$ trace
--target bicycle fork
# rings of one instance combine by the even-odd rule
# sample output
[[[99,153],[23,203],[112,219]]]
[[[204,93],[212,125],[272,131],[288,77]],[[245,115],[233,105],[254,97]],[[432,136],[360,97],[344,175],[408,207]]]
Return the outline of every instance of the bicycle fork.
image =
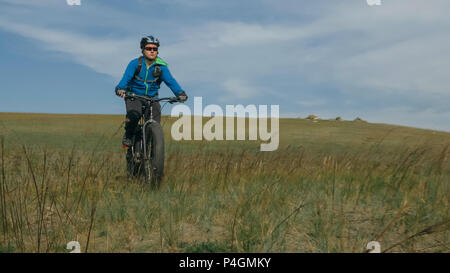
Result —
[[[149,156],[147,153],[147,145],[146,140],[147,142],[146,135],[146,127],[150,124],[155,121],[153,118],[153,113],[152,108],[153,108],[151,104],[149,102],[148,106],[150,111],[150,116],[148,120],[146,121],[145,122],[142,127],[143,139],[143,143],[144,159],[146,160],[150,160]]]

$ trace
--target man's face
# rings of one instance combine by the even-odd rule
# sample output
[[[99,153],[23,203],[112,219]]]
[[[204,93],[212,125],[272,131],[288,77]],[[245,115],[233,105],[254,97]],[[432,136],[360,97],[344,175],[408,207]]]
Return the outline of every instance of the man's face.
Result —
[[[156,45],[152,44],[147,44],[144,48],[144,54],[147,58],[152,60],[156,58],[158,54],[158,47]]]

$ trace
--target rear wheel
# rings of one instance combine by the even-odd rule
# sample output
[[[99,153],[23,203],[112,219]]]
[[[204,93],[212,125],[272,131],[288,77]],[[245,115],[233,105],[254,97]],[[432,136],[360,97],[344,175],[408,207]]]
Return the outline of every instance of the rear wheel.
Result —
[[[147,140],[147,154],[146,159],[144,162],[144,175],[146,182],[150,183],[153,188],[158,189],[160,185],[163,176],[164,166],[164,138],[162,129],[161,125],[157,122],[153,122],[146,126],[147,130],[146,132]]]
[[[133,158],[133,156],[131,148],[130,147],[127,151],[126,157],[127,173],[129,178],[136,176],[135,164]]]

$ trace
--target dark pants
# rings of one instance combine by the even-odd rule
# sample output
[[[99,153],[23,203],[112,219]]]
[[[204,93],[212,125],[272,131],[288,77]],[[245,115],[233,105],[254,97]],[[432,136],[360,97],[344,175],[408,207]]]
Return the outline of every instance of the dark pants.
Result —
[[[135,129],[143,113],[142,105],[145,105],[145,102],[138,99],[132,98],[125,99],[126,109],[127,114],[126,115],[127,120],[125,124],[126,136],[131,137],[134,133]],[[159,102],[151,103],[153,119],[159,123],[160,123],[161,119],[161,107]],[[145,109],[145,116],[148,120],[150,116],[150,109]]]

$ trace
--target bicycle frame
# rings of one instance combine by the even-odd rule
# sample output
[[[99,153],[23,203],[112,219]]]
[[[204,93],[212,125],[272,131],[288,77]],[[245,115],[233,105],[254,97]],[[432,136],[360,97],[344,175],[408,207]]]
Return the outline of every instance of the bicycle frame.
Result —
[[[175,97],[169,97],[157,99],[152,98],[145,96],[136,95],[130,92],[126,92],[126,97],[132,98],[143,99],[145,100],[145,107],[149,107],[150,115],[149,119],[145,121],[145,116],[144,112],[141,118],[141,122],[143,121],[142,127],[143,147],[144,156],[144,160],[149,160],[149,158],[147,154],[146,135],[146,129],[148,125],[155,121],[153,118],[153,113],[151,105],[152,103],[161,101],[166,100],[170,103],[176,102],[179,100]],[[132,148],[132,152],[134,153],[134,148]]]

